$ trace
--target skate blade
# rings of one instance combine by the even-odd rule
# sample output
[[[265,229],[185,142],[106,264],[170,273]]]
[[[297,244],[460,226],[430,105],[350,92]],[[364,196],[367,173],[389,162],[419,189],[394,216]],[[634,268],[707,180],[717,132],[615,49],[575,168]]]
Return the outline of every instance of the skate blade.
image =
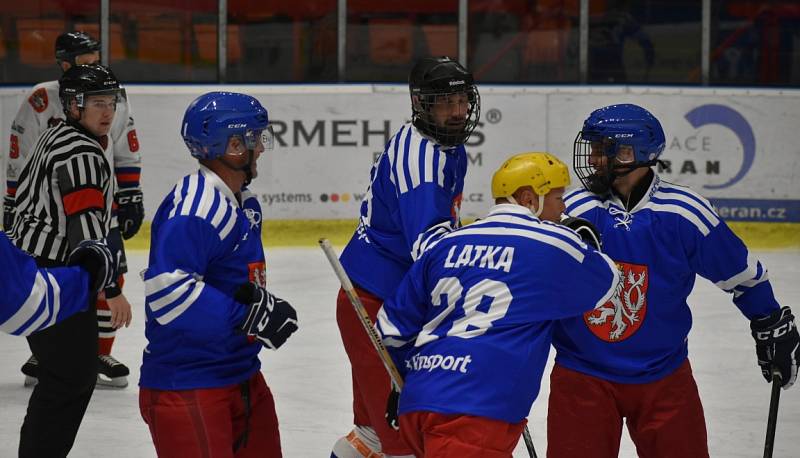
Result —
[[[105,377],[104,375],[98,374],[97,378],[96,389],[122,389],[128,386],[128,381],[126,376],[111,378]]]
[[[26,375],[25,378],[24,383],[24,387],[34,387],[38,382],[38,378]]]

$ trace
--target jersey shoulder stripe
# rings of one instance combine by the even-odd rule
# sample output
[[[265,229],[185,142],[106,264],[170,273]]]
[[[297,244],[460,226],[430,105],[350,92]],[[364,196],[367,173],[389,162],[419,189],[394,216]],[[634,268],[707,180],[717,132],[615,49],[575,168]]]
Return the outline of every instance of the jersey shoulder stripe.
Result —
[[[720,222],[719,218],[714,211],[709,209],[697,201],[683,194],[675,193],[663,192],[659,190],[654,193],[651,198],[651,202],[659,204],[675,205],[683,208],[691,212],[701,219],[703,222],[712,227],[716,227]]]
[[[387,157],[389,169],[388,170],[390,180],[399,190],[400,182],[398,175],[397,170],[394,164],[397,162],[397,158],[400,151],[399,145],[404,132],[408,128],[404,124],[386,146],[385,153]]]
[[[696,227],[703,236],[707,236],[713,228],[720,224],[720,219],[708,201],[691,189],[661,180],[658,184],[648,203],[643,207],[652,211],[672,213],[679,215]]]
[[[576,188],[566,193],[564,197],[564,201],[566,208],[565,213],[566,213],[572,216],[579,216],[595,208],[604,206],[603,200],[599,198],[596,194],[591,193],[582,188]]]
[[[538,231],[528,227],[523,228],[519,227],[511,227],[503,225],[494,226],[490,225],[485,225],[474,227],[470,225],[455,231],[445,236],[444,239],[450,239],[458,237],[484,235],[498,237],[520,237],[536,241],[557,248],[573,258],[579,263],[583,262],[585,255],[574,243],[547,231]]]
[[[214,184],[220,179],[199,171],[183,178],[175,187],[172,192],[172,206],[167,219],[171,219],[180,216],[192,216],[197,217],[209,223],[214,229],[220,240],[225,239],[235,226],[237,219],[236,204]]]
[[[702,207],[707,211],[712,213],[717,216],[714,208],[710,201],[695,191],[688,187],[674,184],[662,180],[659,185],[657,191],[662,193],[678,195],[684,197],[684,200],[690,200],[696,203],[696,206]]]
[[[393,151],[394,155],[389,158],[398,188],[399,194],[405,193],[425,183],[435,183],[440,186],[444,186],[444,171],[446,159],[446,155],[437,144],[420,135],[411,125],[407,124],[403,126],[394,139]]]
[[[586,248],[585,244],[575,232],[565,226],[547,221],[540,220],[532,216],[518,213],[513,213],[497,212],[478,222],[472,224],[468,227],[474,227],[484,225],[488,227],[506,227],[511,226],[534,231],[539,232],[546,235],[558,237],[578,248]]]

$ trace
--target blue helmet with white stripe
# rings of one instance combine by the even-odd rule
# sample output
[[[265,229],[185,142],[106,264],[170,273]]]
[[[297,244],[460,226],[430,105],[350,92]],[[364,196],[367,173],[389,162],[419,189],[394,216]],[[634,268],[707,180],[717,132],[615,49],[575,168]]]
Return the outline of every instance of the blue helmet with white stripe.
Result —
[[[611,183],[617,177],[622,176],[637,168],[654,166],[665,147],[665,136],[661,124],[648,110],[633,104],[618,104],[601,108],[592,112],[584,122],[581,130],[576,137],[573,150],[573,167],[577,175],[586,188],[594,192],[602,193],[607,191]],[[599,170],[596,158],[606,156],[607,169]]]
[[[224,156],[230,137],[238,136],[243,140],[248,150],[254,150],[260,141],[266,149],[272,149],[273,135],[269,125],[268,112],[257,99],[245,94],[229,92],[209,92],[195,99],[186,110],[181,127],[181,135],[192,156],[198,159],[212,160]]]

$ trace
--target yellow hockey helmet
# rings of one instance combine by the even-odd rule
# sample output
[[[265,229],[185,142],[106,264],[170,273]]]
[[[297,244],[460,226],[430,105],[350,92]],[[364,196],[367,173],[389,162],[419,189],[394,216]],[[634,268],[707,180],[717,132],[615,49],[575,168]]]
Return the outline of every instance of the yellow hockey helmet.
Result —
[[[492,195],[494,199],[511,197],[520,187],[531,186],[533,190],[538,196],[542,197],[549,193],[552,189],[569,186],[570,182],[569,171],[567,165],[550,153],[544,152],[528,152],[515,155],[506,160],[494,174],[492,180]]]

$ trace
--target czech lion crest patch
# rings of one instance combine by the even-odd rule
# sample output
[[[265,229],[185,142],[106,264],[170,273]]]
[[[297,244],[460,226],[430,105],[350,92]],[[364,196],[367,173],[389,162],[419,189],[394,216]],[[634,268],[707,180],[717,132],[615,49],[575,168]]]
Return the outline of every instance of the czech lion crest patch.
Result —
[[[607,342],[620,342],[632,336],[641,326],[645,318],[647,310],[647,291],[649,279],[647,265],[639,265],[622,262],[615,262],[619,270],[621,280],[616,290],[609,301],[584,314],[584,321],[591,332],[599,338]]]

